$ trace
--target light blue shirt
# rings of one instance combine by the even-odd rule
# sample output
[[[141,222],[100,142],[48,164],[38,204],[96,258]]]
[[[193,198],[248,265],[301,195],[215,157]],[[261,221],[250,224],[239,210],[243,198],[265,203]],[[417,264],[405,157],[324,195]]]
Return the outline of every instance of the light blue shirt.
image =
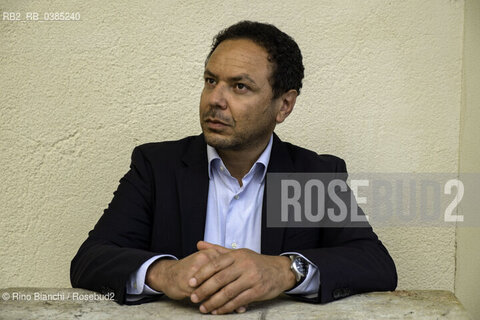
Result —
[[[249,172],[243,177],[241,186],[236,178],[232,177],[219,155],[213,147],[207,145],[209,184],[206,221],[204,237],[204,241],[223,246],[230,249],[247,248],[261,254],[261,226],[262,208],[265,183],[265,177],[270,157],[273,140],[273,135],[266,148],[251,168]],[[146,295],[161,294],[145,285],[145,278],[148,267],[156,260],[163,257],[177,258],[171,255],[158,255],[148,260],[135,272],[131,276],[127,288],[127,300],[132,301],[138,300]],[[299,294],[311,297],[317,296],[320,279],[318,267],[304,257],[310,263],[307,277],[300,285],[285,293],[294,294]],[[281,255],[291,254],[296,252],[286,252]]]
[[[260,254],[261,248],[261,228],[262,206],[265,183],[265,176],[270,156],[272,144],[271,140],[267,147],[242,180],[242,185],[231,175],[216,151],[213,147],[207,145],[207,150],[209,177],[209,186],[206,223],[205,228],[204,240],[230,249],[248,248]]]

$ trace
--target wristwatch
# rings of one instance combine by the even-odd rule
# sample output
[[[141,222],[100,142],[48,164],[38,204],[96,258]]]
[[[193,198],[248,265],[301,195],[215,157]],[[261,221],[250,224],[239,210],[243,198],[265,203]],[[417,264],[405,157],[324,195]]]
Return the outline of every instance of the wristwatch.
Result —
[[[308,262],[302,256],[294,254],[292,254],[288,256],[290,258],[291,262],[290,268],[295,275],[296,279],[296,285],[299,285],[306,278],[308,271],[309,267]]]

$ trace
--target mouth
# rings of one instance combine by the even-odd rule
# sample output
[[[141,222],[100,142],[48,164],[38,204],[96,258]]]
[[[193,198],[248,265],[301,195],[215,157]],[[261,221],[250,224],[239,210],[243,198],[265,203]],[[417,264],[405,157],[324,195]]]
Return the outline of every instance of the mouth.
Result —
[[[216,130],[222,129],[226,127],[229,127],[230,125],[224,122],[217,119],[212,118],[208,118],[204,120],[204,121],[208,128]]]

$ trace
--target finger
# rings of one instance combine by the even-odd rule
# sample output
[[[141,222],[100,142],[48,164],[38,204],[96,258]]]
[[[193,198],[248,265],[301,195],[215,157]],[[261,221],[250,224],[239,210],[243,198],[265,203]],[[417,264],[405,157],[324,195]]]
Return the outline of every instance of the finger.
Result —
[[[248,303],[255,301],[254,292],[252,289],[247,289],[241,293],[233,299],[229,301],[225,304],[217,309],[213,310],[211,314],[224,314],[233,312],[234,310],[242,308],[242,306],[244,306],[248,305]],[[244,313],[246,311],[246,307],[245,309]]]
[[[216,269],[211,269],[205,273],[206,276],[202,284],[194,290],[191,295],[191,300],[195,303],[203,301],[230,283],[234,281],[240,277],[242,271],[231,268],[229,264],[233,263],[233,259],[224,259],[225,263],[224,265],[219,267],[219,271],[212,271]],[[189,284],[193,284],[191,280]],[[201,271],[206,268],[202,268]],[[225,266],[225,268],[221,267]]]
[[[190,266],[190,267],[186,278],[187,284],[189,279],[205,265],[209,263],[221,255],[214,249],[207,249],[194,253],[192,256],[189,260]]]
[[[197,249],[200,250],[213,249],[222,254],[225,253],[227,253],[231,250],[224,247],[204,241],[199,241],[197,244]]]
[[[235,310],[236,313],[242,313],[246,312],[247,308],[247,306],[242,306],[236,309]]]
[[[228,303],[230,301],[234,299],[240,294],[251,287],[246,281],[240,279],[244,278],[239,278],[225,286],[220,290],[212,295],[208,300],[204,301],[200,307],[200,311],[207,313],[217,309]],[[244,305],[237,305],[232,311],[242,306]],[[206,284],[209,282],[207,280]]]
[[[231,255],[219,255],[213,259],[208,263],[205,264],[191,276],[188,282],[191,287],[197,287],[216,273],[231,265],[235,260]]]

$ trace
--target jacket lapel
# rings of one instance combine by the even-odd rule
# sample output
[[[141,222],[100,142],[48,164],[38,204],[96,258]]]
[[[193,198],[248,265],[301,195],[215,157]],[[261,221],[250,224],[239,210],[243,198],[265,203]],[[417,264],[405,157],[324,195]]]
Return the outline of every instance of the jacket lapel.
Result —
[[[294,172],[294,167],[286,143],[282,142],[274,132],[272,148],[269,164],[267,170],[267,174],[265,184],[265,189],[263,199],[262,211],[261,244],[261,254],[276,255],[282,253],[284,238],[285,228],[267,228],[266,221],[267,221],[266,210],[266,199],[268,179],[268,173],[273,172]]]
[[[182,159],[183,164],[180,168],[177,173],[179,184],[179,192],[178,190],[180,209],[182,237],[182,247],[184,256],[187,256],[197,251],[196,244],[199,240],[203,240],[205,227],[209,183],[208,172],[208,165],[206,149],[206,144],[202,134],[194,138]]]

